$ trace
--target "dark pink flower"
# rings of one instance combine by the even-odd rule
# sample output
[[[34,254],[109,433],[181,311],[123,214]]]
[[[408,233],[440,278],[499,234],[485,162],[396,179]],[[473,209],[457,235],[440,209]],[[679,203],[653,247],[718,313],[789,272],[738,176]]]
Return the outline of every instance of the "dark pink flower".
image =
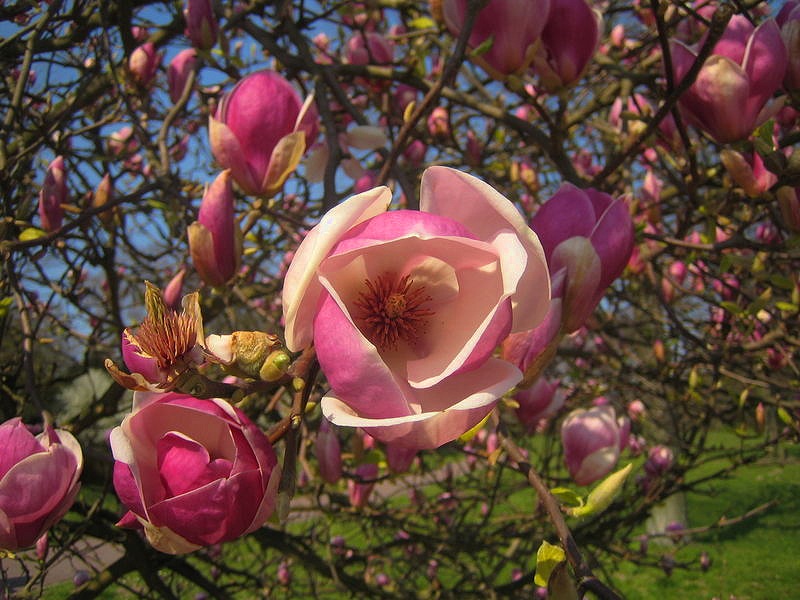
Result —
[[[551,0],[490,0],[478,13],[468,42],[473,49],[486,43],[491,45],[488,50],[472,58],[492,76],[498,79],[503,79],[512,74],[520,74],[526,70],[533,60],[551,8]],[[455,36],[461,31],[467,12],[467,0],[443,0],[443,16],[447,27]]]
[[[150,543],[160,551],[173,554],[190,552],[201,547],[228,541],[261,527],[273,511],[280,471],[275,454],[265,435],[238,409],[221,399],[201,400],[177,393],[157,394],[136,392],[132,411],[111,434],[110,441],[114,459],[114,486],[121,501],[129,510],[120,522],[119,526],[142,527]]]
[[[780,103],[770,101],[781,85],[787,67],[787,53],[778,26],[772,18],[755,28],[744,15],[736,15],[730,21],[725,32],[704,64],[694,83],[680,98],[680,106],[688,121],[711,136],[719,143],[727,143],[747,138],[755,128],[775,113],[780,107]],[[672,40],[671,48],[675,83],[681,82],[696,58],[696,52],[680,42]]]
[[[82,451],[76,439],[67,431],[54,429],[49,423],[41,434],[34,436],[18,417],[0,424],[0,521],[0,550],[17,551],[34,545],[40,537],[68,511],[74,500],[80,487],[79,480],[83,464]]]
[[[272,196],[281,189],[285,181],[298,165],[303,154],[316,138],[318,130],[316,111],[308,99],[304,106],[293,86],[276,72],[264,70],[247,75],[221,101],[215,115],[210,118],[209,133],[211,148],[216,160],[224,167],[230,169],[234,180],[249,194]]]

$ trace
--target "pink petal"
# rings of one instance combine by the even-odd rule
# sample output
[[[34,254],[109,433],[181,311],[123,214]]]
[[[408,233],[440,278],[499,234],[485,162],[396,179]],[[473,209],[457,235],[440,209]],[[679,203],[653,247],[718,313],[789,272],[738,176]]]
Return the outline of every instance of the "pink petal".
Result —
[[[329,211],[309,233],[298,248],[284,279],[283,298],[286,343],[289,350],[298,351],[308,346],[314,337],[312,332],[314,315],[322,289],[317,279],[317,270],[320,264],[343,235],[352,227],[386,210],[391,200],[391,193],[388,188],[380,187],[352,197]]]
[[[193,440],[176,432],[169,432],[159,440],[157,445],[158,467],[161,479],[168,496],[175,496],[197,488],[218,479],[227,477],[230,473],[232,465],[230,461],[223,459],[212,459],[205,448]]]
[[[328,395],[322,399],[322,411],[329,420],[338,425],[364,428],[370,435],[383,442],[416,449],[435,448],[455,439],[475,425],[493,408],[499,398],[521,379],[521,373],[512,364],[496,359],[489,359],[481,368],[451,377],[430,390],[416,392],[423,412],[408,416],[382,419],[363,417],[336,397]]]
[[[780,30],[773,19],[768,19],[758,26],[748,42],[742,65],[744,70],[750,81],[750,96],[746,110],[747,115],[758,115],[766,103],[781,86],[788,62],[787,50],[782,38]]]
[[[30,455],[46,451],[43,447],[29,431],[20,418],[13,418],[0,425],[0,446],[3,450],[0,454],[0,481],[13,466]]]
[[[516,233],[527,255],[525,269],[511,298],[513,311],[512,331],[519,331],[533,328],[545,316],[549,302],[549,277],[544,252],[537,236],[527,225],[513,204],[488,184],[474,177],[450,168],[435,166],[427,169],[422,176],[420,207],[423,211],[446,216],[464,225],[480,239],[493,245],[499,234],[509,231]],[[500,255],[502,272],[516,271],[520,266],[511,264],[518,260],[518,256],[510,257]]]

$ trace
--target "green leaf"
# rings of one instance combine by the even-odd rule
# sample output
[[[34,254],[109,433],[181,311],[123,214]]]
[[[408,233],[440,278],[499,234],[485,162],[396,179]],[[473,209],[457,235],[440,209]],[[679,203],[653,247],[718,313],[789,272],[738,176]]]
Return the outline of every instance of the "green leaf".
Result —
[[[480,56],[486,53],[492,48],[494,40],[494,36],[490,36],[483,42],[474,49],[470,54],[472,56]]]
[[[777,412],[778,417],[784,424],[789,425],[794,425],[794,420],[786,409],[782,407],[778,407]]]
[[[34,227],[28,227],[21,232],[19,238],[20,241],[28,241],[37,239],[46,235],[46,232],[38,228]]]
[[[536,570],[534,578],[534,583],[541,587],[547,587],[550,576],[556,566],[566,560],[566,556],[564,550],[559,546],[553,545],[544,540],[537,551],[536,562]]]
[[[420,17],[410,20],[409,25],[414,29],[426,29],[435,28],[436,24],[434,20],[429,17]]]
[[[579,517],[600,513],[607,509],[623,486],[627,477],[632,469],[633,464],[629,463],[627,466],[610,475],[599,484],[590,492],[585,505],[575,508],[567,509],[568,514]]]
[[[584,499],[574,491],[568,488],[560,487],[550,489],[551,494],[559,500],[563,504],[575,506],[584,506]]]
[[[742,308],[734,302],[728,301],[720,301],[720,306],[728,312],[734,315],[737,315],[743,312]]]
[[[798,312],[800,308],[797,304],[781,301],[775,303],[776,308],[783,311],[790,312]]]
[[[4,318],[8,313],[9,309],[13,302],[13,297],[9,296],[0,299],[0,318]]]

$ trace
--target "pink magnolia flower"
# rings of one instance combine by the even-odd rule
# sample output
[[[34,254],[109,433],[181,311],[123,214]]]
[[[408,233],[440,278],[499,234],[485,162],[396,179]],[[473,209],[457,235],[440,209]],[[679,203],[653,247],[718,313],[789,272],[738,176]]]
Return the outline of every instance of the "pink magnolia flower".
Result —
[[[454,439],[479,422],[493,408],[499,397],[522,378],[515,366],[492,356],[495,348],[511,332],[534,328],[548,310],[549,294],[547,270],[540,243],[511,203],[487,184],[461,172],[443,167],[430,167],[422,176],[420,211],[387,211],[392,192],[382,186],[356,195],[330,211],[302,242],[286,275],[283,292],[287,347],[294,352],[314,343],[318,359],[333,391],[322,400],[323,413],[337,425],[361,427],[380,441],[416,448],[434,448]]]
[[[533,63],[533,68],[539,76],[544,87],[550,90],[555,90],[570,85],[578,80],[585,70],[597,49],[602,29],[602,18],[600,13],[587,4],[585,0],[551,0],[550,10],[547,22],[541,35],[541,47]]]
[[[311,97],[303,104],[291,84],[276,72],[263,70],[244,77],[221,101],[215,115],[210,117],[209,130],[211,149],[217,161],[224,167],[230,169],[234,179],[247,194],[274,195],[298,165],[303,154],[316,138],[318,129],[316,110],[312,108]]]
[[[55,429],[49,424],[45,425],[44,431],[35,437],[18,417],[0,424],[0,530],[0,549],[14,551],[33,546],[42,535],[68,511],[74,500],[80,487],[79,480],[83,464],[82,451],[76,439],[67,431]]]
[[[541,421],[550,417],[557,413],[564,404],[564,395],[557,393],[560,380],[549,381],[541,376],[530,388],[519,391],[513,396],[519,405],[516,411],[517,418],[529,430],[533,430]]]
[[[478,12],[468,43],[473,49],[485,43],[491,44],[488,50],[472,59],[496,79],[504,79],[511,74],[520,74],[525,71],[534,59],[551,7],[551,0],[491,0]],[[443,0],[442,10],[445,24],[454,35],[459,35],[467,14],[467,0]]]
[[[182,94],[189,76],[195,68],[197,64],[197,54],[195,48],[187,48],[177,54],[171,61],[168,67],[167,74],[169,95],[172,102],[177,103]]]
[[[161,63],[162,57],[152,42],[147,42],[134,49],[129,58],[128,63],[128,68],[135,82],[143,87],[148,87],[153,81]]]
[[[623,271],[631,255],[634,239],[632,221],[625,201],[590,188],[582,190],[566,182],[532,217],[531,226],[541,240],[552,275],[553,296],[562,298],[562,329],[566,334],[578,330],[597,305],[608,287]]]
[[[617,463],[623,443],[620,424],[617,420],[614,408],[608,404],[587,409],[577,409],[568,414],[562,424],[561,435],[565,461],[571,477],[579,485],[587,485],[602,478],[613,470]]]
[[[222,286],[234,276],[240,265],[242,250],[242,234],[235,219],[234,208],[234,198],[230,170],[224,170],[206,190],[199,211],[198,220],[189,225],[187,232],[190,252],[194,266],[203,281],[212,286]]]
[[[688,121],[711,136],[719,143],[727,143],[747,138],[755,128],[775,113],[780,107],[780,103],[769,101],[780,86],[787,66],[787,53],[776,22],[770,18],[755,28],[744,15],[736,15],[730,21],[723,35],[701,69],[694,83],[680,98],[679,104]],[[675,81],[680,83],[697,57],[695,51],[678,41],[672,40],[671,51]]]
[[[114,458],[114,486],[121,501],[129,510],[117,525],[125,527],[143,527],[148,540],[159,551],[174,554],[190,552],[201,547],[228,541],[261,527],[273,511],[280,473],[275,454],[266,437],[240,410],[221,399],[200,400],[187,395],[171,393],[159,394],[136,392],[132,412],[111,433],[110,442]]]
[[[48,232],[55,231],[61,227],[64,213],[63,206],[69,201],[64,160],[62,156],[57,156],[48,167],[39,197],[38,212],[43,229]]]
[[[219,26],[213,8],[212,0],[187,0],[184,12],[186,23],[186,29],[185,34],[191,41],[194,47],[203,50],[207,50],[213,47],[217,40]]]

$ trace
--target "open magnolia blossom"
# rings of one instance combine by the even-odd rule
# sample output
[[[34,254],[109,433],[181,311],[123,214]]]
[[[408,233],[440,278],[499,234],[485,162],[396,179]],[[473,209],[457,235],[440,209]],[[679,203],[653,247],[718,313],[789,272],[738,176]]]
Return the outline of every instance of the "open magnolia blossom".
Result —
[[[361,427],[378,440],[410,448],[434,448],[454,439],[484,419],[500,397],[521,379],[522,374],[513,364],[494,357],[495,349],[510,332],[534,328],[548,311],[549,279],[544,253],[538,239],[511,202],[486,183],[454,169],[432,166],[422,175],[420,211],[387,211],[392,195],[388,188],[378,187],[354,196],[327,213],[300,245],[285,278],[283,297],[287,347],[294,352],[315,344],[318,360],[333,391],[321,400],[324,414],[333,424]]]

